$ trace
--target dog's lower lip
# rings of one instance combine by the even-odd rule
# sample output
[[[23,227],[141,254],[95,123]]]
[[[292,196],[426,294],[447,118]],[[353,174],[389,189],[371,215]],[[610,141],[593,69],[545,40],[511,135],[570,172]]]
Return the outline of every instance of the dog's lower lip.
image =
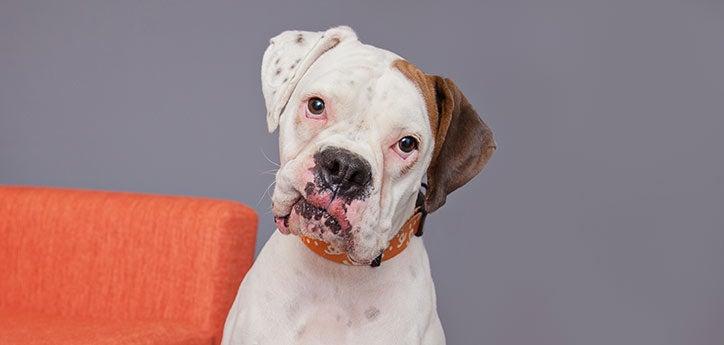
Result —
[[[313,219],[317,221],[321,221],[323,217],[327,219],[322,223],[334,233],[332,234],[338,234],[341,230],[341,226],[339,220],[328,211],[325,207],[321,207],[312,203],[305,198],[300,198],[294,205],[294,210],[301,216],[308,219]]]
[[[288,215],[280,216],[274,216],[274,221],[281,220],[283,221],[285,226],[288,226],[288,222],[290,214],[286,214]]]
[[[281,233],[285,234],[289,234],[290,233],[288,221],[289,215],[285,215],[287,216],[275,216],[274,218],[274,222]]]

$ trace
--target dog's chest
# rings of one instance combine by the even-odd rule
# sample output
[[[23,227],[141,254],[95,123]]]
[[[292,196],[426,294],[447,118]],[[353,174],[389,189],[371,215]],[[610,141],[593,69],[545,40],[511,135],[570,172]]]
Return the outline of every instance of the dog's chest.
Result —
[[[323,261],[303,247],[290,246],[286,238],[273,236],[262,251],[241,286],[225,330],[225,344],[420,344],[428,329],[439,329],[439,321],[435,310],[434,291],[426,257],[415,251],[415,244],[409,253],[404,253],[378,268],[366,270],[369,274],[359,273],[349,274],[349,268],[336,263]]]
[[[395,321],[390,319],[394,313],[392,307],[386,308],[381,301],[371,301],[365,298],[356,300],[352,303],[343,301],[337,298],[329,297],[326,302],[321,299],[307,299],[299,304],[299,315],[291,321],[294,326],[294,335],[299,344],[343,344],[356,343],[370,333],[375,334],[394,327]]]
[[[383,290],[355,297],[346,292],[335,295],[327,292],[317,294],[306,289],[300,289],[298,294],[284,302],[264,306],[258,305],[255,309],[270,316],[278,321],[263,324],[272,325],[278,330],[273,332],[268,329],[264,331],[258,330],[251,333],[274,334],[272,343],[281,344],[391,344],[419,344],[419,340],[430,319],[427,315],[431,315],[433,306],[422,302],[422,294],[406,295],[401,289]],[[283,332],[278,327],[284,327]]]

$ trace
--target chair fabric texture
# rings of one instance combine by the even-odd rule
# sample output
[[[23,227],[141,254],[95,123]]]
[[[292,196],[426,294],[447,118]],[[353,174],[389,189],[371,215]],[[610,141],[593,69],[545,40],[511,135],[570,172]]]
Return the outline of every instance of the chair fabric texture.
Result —
[[[203,198],[18,186],[0,186],[0,344],[219,344],[224,322],[242,278],[252,264],[258,217],[253,210],[237,202]]]

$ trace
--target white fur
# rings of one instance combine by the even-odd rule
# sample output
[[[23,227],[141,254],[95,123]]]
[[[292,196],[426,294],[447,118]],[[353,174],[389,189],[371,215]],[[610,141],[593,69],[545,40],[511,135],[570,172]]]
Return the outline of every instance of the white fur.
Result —
[[[436,310],[436,298],[427,255],[421,239],[413,238],[408,248],[395,258],[375,268],[365,266],[351,267],[328,261],[311,252],[294,237],[281,235],[277,231],[268,241],[244,281],[227,319],[222,345],[264,345],[305,344],[414,345],[444,345],[444,335]]]
[[[430,160],[434,144],[424,101],[417,87],[391,64],[400,57],[388,51],[362,44],[351,29],[342,26],[322,33],[290,31],[273,38],[262,62],[262,85],[268,111],[267,117],[270,132],[279,126],[281,166],[276,177],[276,185],[272,199],[274,216],[288,215],[296,201],[305,196],[304,187],[309,181],[314,154],[329,146],[341,147],[364,157],[372,167],[372,186],[366,199],[352,202],[346,215],[353,229],[346,238],[328,232],[321,234],[302,227],[292,232],[321,239],[345,248],[353,262],[368,264],[379,254],[413,212],[415,197]],[[444,336],[436,310],[435,294],[426,252],[421,238],[413,238],[405,251],[378,267],[341,265],[319,257],[304,246],[296,236],[285,236],[275,231],[243,281],[225,326],[223,344],[445,344]],[[325,99],[329,116],[326,123],[305,118],[306,101],[311,95]],[[414,159],[403,160],[393,149],[397,141],[405,135],[415,136],[421,143]]]

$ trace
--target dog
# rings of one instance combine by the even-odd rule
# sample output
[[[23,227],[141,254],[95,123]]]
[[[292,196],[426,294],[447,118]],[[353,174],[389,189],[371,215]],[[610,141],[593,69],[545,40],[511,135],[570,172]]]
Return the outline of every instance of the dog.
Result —
[[[269,133],[279,129],[280,163],[272,198],[272,210],[277,229],[261,251],[241,285],[225,324],[222,344],[278,345],[283,344],[445,344],[445,337],[436,309],[436,297],[427,254],[420,235],[425,216],[444,205],[447,195],[465,184],[481,171],[497,147],[491,129],[483,122],[465,97],[450,79],[427,74],[392,52],[361,43],[352,28],[341,26],[322,32],[286,31],[271,39],[263,57],[261,75]]]

